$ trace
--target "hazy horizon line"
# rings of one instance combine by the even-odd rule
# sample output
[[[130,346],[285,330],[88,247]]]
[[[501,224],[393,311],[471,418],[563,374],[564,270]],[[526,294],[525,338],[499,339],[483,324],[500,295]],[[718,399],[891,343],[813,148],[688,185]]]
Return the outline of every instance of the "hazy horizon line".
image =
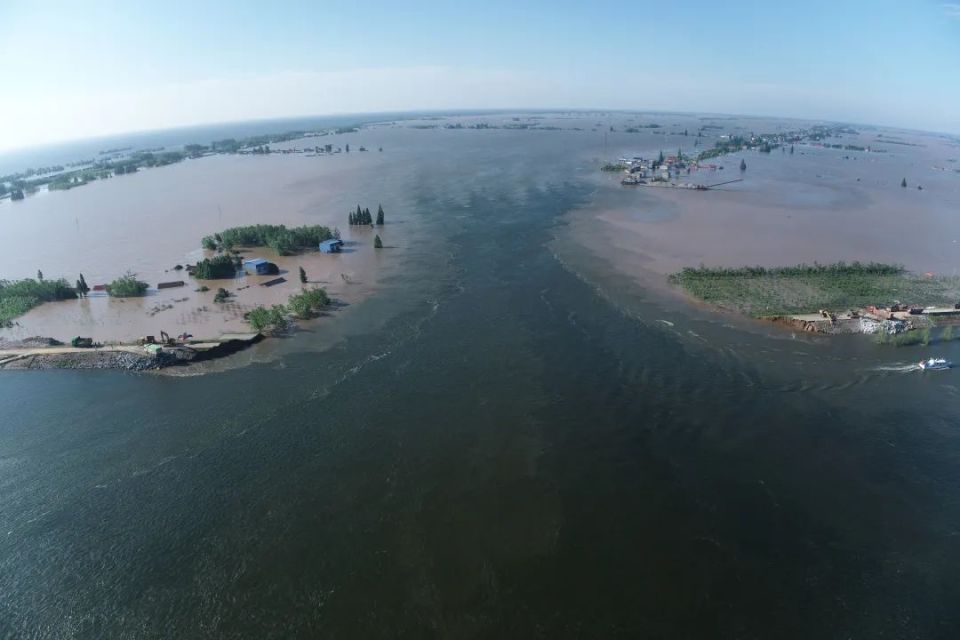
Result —
[[[896,131],[947,136],[959,136],[960,132],[939,131],[886,124],[813,117],[781,116],[768,114],[652,109],[537,107],[517,107],[513,108],[477,108],[421,109],[351,112],[315,113],[276,117],[206,121],[193,124],[129,130],[99,135],[66,138],[56,141],[39,143],[5,149],[0,148],[0,157],[36,150],[52,149],[60,146],[142,135],[223,126],[290,121],[342,117],[373,118],[379,116],[400,116],[441,115],[462,116],[515,113],[572,113],[587,114],[594,113],[647,114],[715,116],[822,123],[879,128]],[[359,125],[378,124],[379,120],[368,120],[355,123]]]

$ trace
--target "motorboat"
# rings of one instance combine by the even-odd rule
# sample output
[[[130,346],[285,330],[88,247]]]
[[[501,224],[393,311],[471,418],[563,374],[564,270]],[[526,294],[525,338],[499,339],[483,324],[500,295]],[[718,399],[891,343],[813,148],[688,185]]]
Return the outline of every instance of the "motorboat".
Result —
[[[919,367],[923,370],[933,370],[948,369],[952,366],[950,362],[943,358],[931,358],[919,362]]]

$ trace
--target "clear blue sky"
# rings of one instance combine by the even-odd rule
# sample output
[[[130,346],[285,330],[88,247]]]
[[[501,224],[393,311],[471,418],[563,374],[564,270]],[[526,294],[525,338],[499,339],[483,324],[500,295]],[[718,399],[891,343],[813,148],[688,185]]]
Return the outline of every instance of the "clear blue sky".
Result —
[[[445,2],[364,0],[311,2],[178,1],[150,2],[55,2],[7,0],[0,2],[0,76],[5,84],[0,102],[0,149],[118,132],[232,120],[333,113],[417,109],[543,107],[663,109],[780,115],[877,123],[960,133],[960,4],[916,0],[750,1],[611,2],[525,1]]]

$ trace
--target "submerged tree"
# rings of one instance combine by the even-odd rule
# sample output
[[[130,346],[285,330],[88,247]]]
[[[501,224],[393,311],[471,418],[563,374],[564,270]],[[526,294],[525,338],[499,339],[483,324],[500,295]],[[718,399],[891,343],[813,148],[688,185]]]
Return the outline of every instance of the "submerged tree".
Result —
[[[77,285],[78,290],[82,297],[86,297],[90,290],[90,287],[88,286],[82,273],[79,273],[79,279]]]
[[[381,239],[379,235],[375,235],[374,245],[375,249],[379,249],[383,248],[383,244]]]
[[[308,280],[307,279],[307,275],[305,271],[301,265],[299,268],[299,277],[300,281],[302,284],[306,284]]]
[[[740,171],[742,172],[746,170],[747,166],[744,159],[742,159],[740,165]]]
[[[902,188],[906,188],[907,186],[907,182],[905,176],[902,180],[901,185]]]

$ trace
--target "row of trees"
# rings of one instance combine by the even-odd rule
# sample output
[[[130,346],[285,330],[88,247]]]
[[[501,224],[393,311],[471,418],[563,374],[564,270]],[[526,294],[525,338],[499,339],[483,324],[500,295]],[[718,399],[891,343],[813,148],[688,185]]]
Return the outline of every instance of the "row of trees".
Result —
[[[383,225],[385,216],[381,203],[378,207],[375,223],[369,208],[362,209],[358,203],[356,210],[349,213],[348,216],[349,226],[374,225]]]
[[[776,267],[751,266],[734,268],[724,267],[707,267],[702,265],[696,268],[686,267],[673,278],[721,278],[744,277],[782,276],[841,275],[899,275],[905,273],[905,266],[898,264],[893,264],[872,262],[864,263],[857,261],[849,263],[841,261],[836,263],[822,264],[815,262],[811,265],[801,264],[792,266]]]
[[[229,251],[237,247],[269,246],[279,255],[292,255],[306,248],[316,248],[320,242],[339,237],[339,231],[322,225],[310,225],[288,228],[283,225],[249,225],[229,228],[221,232],[202,238],[201,245],[204,249]]]

